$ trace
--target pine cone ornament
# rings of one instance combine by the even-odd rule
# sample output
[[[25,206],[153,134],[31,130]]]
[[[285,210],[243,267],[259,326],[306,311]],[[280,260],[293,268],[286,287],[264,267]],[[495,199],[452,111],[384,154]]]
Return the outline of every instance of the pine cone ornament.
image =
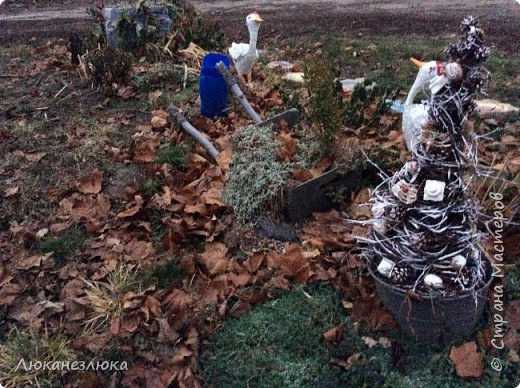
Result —
[[[412,272],[410,267],[404,263],[403,262],[395,265],[389,277],[392,282],[397,284],[401,284],[407,281],[410,277]]]

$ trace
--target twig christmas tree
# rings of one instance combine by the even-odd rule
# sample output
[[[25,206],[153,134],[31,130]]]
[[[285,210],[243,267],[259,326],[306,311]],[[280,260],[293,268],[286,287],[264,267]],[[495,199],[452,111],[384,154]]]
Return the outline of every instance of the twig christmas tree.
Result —
[[[445,63],[433,62],[435,71],[430,80],[431,97],[427,103],[427,119],[411,143],[412,158],[393,177],[385,177],[385,181],[376,189],[372,197],[373,227],[370,235],[364,241],[367,245],[367,255],[372,269],[401,289],[417,293],[455,295],[471,292],[482,287],[489,277],[488,264],[477,245],[482,235],[477,228],[479,203],[472,195],[469,188],[477,167],[476,142],[469,116],[475,107],[471,97],[487,81],[488,75],[481,65],[489,55],[489,49],[483,44],[483,34],[475,18],[469,17],[462,22],[460,42],[446,47],[448,59]]]

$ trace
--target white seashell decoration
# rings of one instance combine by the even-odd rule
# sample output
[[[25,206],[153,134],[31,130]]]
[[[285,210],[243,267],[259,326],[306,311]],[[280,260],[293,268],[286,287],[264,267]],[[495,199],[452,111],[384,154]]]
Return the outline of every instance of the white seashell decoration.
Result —
[[[395,265],[395,263],[389,259],[383,258],[377,268],[378,272],[382,274],[384,276],[389,277]]]
[[[434,274],[429,274],[425,276],[424,281],[425,286],[429,288],[438,289],[443,287],[443,283],[442,279],[438,276]]]
[[[466,264],[467,263],[467,259],[463,256],[462,255],[458,255],[454,257],[453,258],[451,262],[451,267],[458,270],[462,269]]]

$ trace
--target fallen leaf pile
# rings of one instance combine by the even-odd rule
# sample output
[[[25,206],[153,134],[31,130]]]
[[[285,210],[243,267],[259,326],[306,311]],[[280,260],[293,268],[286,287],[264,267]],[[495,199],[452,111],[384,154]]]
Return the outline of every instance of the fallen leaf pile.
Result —
[[[19,325],[51,336],[61,332],[71,338],[74,350],[103,360],[114,348],[121,359],[131,358],[128,371],[121,371],[119,383],[125,386],[163,387],[167,386],[198,387],[198,356],[202,343],[228,315],[239,318],[258,303],[272,297],[277,290],[289,290],[291,283],[329,282],[344,294],[345,306],[353,319],[363,322],[373,331],[396,329],[395,323],[389,313],[381,307],[356,246],[356,237],[367,233],[367,229],[353,224],[348,219],[365,219],[371,215],[361,204],[368,202],[366,189],[357,195],[348,209],[316,214],[298,230],[298,242],[280,242],[260,236],[252,228],[235,225],[231,209],[222,202],[221,196],[232,155],[230,136],[251,121],[240,113],[230,113],[227,117],[211,120],[192,113],[189,120],[213,142],[220,152],[218,164],[212,164],[202,146],[194,144],[184,167],[158,162],[158,155],[166,146],[187,143],[187,135],[173,124],[164,109],[156,109],[142,118],[136,113],[118,112],[94,125],[66,121],[60,111],[53,108],[46,115],[61,125],[62,131],[55,134],[47,128],[18,142],[14,129],[0,129],[0,153],[7,156],[0,166],[0,175],[5,182],[1,191],[7,206],[22,206],[31,202],[48,205],[11,219],[0,227],[0,308],[7,326]],[[42,73],[48,82],[56,76],[78,78],[65,64],[67,53],[63,45],[46,45],[38,53],[49,57],[30,68],[30,78]],[[474,343],[450,350],[450,356],[460,376],[468,377],[481,375],[483,355]],[[260,85],[247,94],[256,110],[266,119],[273,109],[286,109],[279,91],[270,86]],[[182,280],[163,287],[144,281],[150,268],[160,268],[175,258]],[[85,239],[63,259],[58,246],[42,251],[42,244],[69,233],[74,227],[85,231]],[[364,141],[403,153],[402,136],[392,130],[387,134],[374,129],[362,134]],[[108,373],[64,373],[63,380],[71,387],[89,383],[93,386],[109,386],[111,377]],[[279,158],[293,162],[298,150],[297,136],[282,125],[277,135],[280,142]],[[302,181],[318,176],[333,164],[331,158],[324,158],[308,170],[293,170],[294,179]],[[518,172],[517,138],[511,135],[501,146],[513,156],[508,160],[499,160],[510,173]],[[14,106],[6,110],[19,128],[27,128],[29,114]],[[344,327],[337,326],[323,334],[327,342],[341,341]],[[118,92],[121,99],[139,98],[137,90],[122,86]],[[38,192],[24,175],[28,170],[45,185]],[[152,178],[159,185],[153,192],[145,193],[142,188],[145,178]],[[92,109],[105,112],[109,103],[96,95]],[[364,337],[367,346],[389,347],[385,340]],[[345,360],[336,360],[337,364],[349,367],[360,362],[359,355]],[[50,104],[35,85],[29,89],[42,104]],[[484,159],[488,161],[493,144],[486,141],[481,144]],[[518,305],[509,310],[511,322],[518,323]],[[161,94],[153,92],[143,98],[157,104]],[[51,84],[51,99],[63,86]],[[394,125],[395,118],[387,118],[386,129]],[[518,342],[510,338],[508,344],[518,349]]]

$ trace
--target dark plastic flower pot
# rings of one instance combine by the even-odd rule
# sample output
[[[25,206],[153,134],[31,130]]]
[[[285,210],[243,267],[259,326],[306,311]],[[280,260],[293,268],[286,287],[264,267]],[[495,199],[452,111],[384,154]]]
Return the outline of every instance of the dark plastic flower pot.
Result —
[[[476,291],[476,298],[472,293],[451,297],[444,297],[439,295],[429,296],[424,296],[419,299],[409,295],[404,291],[389,283],[372,269],[369,264],[369,270],[375,281],[378,295],[382,303],[391,313],[405,335],[419,342],[428,343],[438,343],[450,341],[464,337],[472,333],[483,312],[492,278],[490,268],[487,273],[488,279],[482,288]]]

